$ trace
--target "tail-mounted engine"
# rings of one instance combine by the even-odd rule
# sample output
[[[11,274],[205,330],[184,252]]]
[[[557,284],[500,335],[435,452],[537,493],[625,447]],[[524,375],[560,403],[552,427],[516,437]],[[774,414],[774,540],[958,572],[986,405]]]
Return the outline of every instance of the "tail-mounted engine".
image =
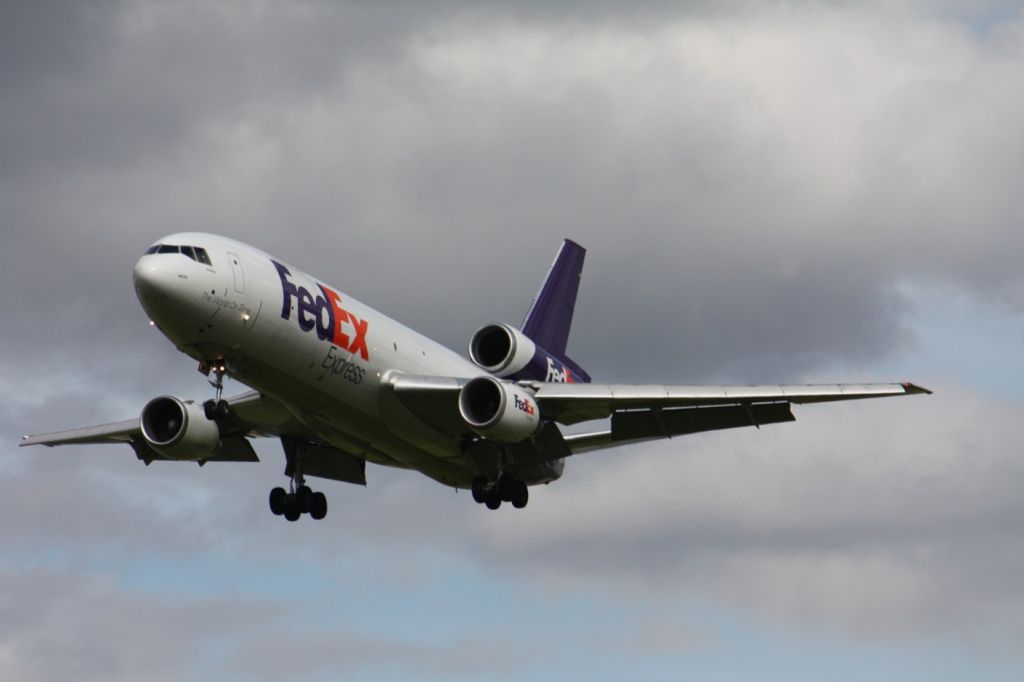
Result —
[[[539,407],[531,393],[517,385],[488,376],[483,376],[471,380],[462,388],[459,397],[459,410],[463,419],[470,428],[480,435],[494,440],[511,443],[522,441],[536,434],[540,428]]]
[[[209,458],[217,451],[221,443],[219,428],[215,422],[207,418],[202,407],[198,406],[191,402],[185,402],[173,396],[162,396],[152,400],[144,407],[141,417],[141,429],[143,437],[149,446],[160,455],[168,459],[187,461],[201,461]]]
[[[525,368],[533,359],[537,349],[533,341],[513,327],[502,324],[492,324],[481,328],[474,333],[470,345],[470,357],[478,366],[496,376],[503,377],[514,374]]]
[[[569,359],[548,351],[538,345],[521,331],[507,324],[491,324],[478,329],[471,339],[469,351],[472,361],[486,371],[498,377],[514,379],[529,379],[548,382],[586,383],[591,379],[585,372]]]

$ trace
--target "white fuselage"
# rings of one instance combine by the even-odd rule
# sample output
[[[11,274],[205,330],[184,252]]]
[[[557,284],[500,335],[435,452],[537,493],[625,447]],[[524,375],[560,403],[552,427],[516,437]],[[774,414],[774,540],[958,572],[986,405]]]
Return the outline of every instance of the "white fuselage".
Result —
[[[157,253],[141,256],[134,269],[136,291],[150,318],[181,351],[201,361],[224,360],[227,374],[277,401],[311,431],[338,448],[374,463],[416,469],[448,485],[467,486],[474,472],[458,441],[427,426],[406,410],[385,388],[390,373],[471,378],[487,373],[468,360],[334,288],[257,249],[226,238],[202,233],[180,233],[163,238],[159,244],[205,248],[209,264],[180,253]]]

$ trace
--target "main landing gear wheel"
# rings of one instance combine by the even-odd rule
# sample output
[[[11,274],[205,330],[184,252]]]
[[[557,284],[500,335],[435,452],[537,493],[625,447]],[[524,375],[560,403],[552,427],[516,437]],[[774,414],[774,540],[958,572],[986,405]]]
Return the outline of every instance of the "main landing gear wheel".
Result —
[[[488,509],[492,510],[496,510],[501,506],[502,500],[495,486],[492,486],[486,494],[484,502]]]
[[[326,516],[328,507],[326,496],[321,492],[314,492],[307,486],[302,484],[291,494],[281,487],[276,487],[271,490],[269,496],[269,506],[272,513],[278,516],[283,516],[289,521],[295,522],[304,514],[309,514],[314,520],[322,520]]]
[[[311,501],[313,494],[312,489],[306,485],[301,485],[296,492],[296,498],[298,502],[300,511],[307,514],[310,510]]]
[[[483,476],[478,476],[473,479],[471,486],[472,497],[476,503],[481,504],[485,502],[489,486],[487,479]]]
[[[284,514],[286,508],[287,498],[287,493],[283,487],[275,487],[270,491],[269,500],[270,509],[274,515],[280,516]]]
[[[496,488],[501,500],[505,502],[511,502],[513,493],[517,481],[508,475],[502,475],[498,480]]]
[[[325,494],[321,492],[315,492],[311,495],[309,514],[313,519],[318,520],[325,518],[327,511],[327,500]]]
[[[511,502],[515,508],[520,509],[526,507],[529,497],[529,493],[528,488],[525,482],[517,480],[514,485],[511,497]]]
[[[304,452],[310,443],[302,439],[282,435],[281,440],[284,447],[286,459],[285,475],[291,478],[288,491],[283,488],[275,488],[270,492],[269,503],[271,511],[276,515],[283,515],[288,521],[297,521],[304,513],[316,520],[321,520],[326,517],[328,508],[326,496],[321,492],[315,492],[306,484],[302,469],[302,460]]]
[[[298,521],[302,513],[297,500],[294,495],[289,495],[285,505],[284,518],[290,522],[294,522]]]
[[[488,509],[495,510],[499,508],[503,502],[510,502],[516,508],[521,509],[527,505],[529,497],[527,484],[523,481],[507,475],[501,475],[496,483],[492,483],[482,476],[478,476],[473,479],[471,486],[471,490],[474,501],[479,504],[484,504]]]

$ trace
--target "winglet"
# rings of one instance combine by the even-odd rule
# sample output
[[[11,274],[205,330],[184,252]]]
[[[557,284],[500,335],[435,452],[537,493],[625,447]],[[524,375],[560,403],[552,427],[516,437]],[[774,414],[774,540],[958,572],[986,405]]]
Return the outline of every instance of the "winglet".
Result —
[[[555,260],[524,321],[522,328],[523,333],[546,350],[561,355],[565,353],[569,335],[586,251],[583,247],[566,238]]]
[[[904,389],[906,394],[926,394],[930,395],[933,394],[933,391],[923,387],[914,384],[910,382],[904,382],[900,384]]]

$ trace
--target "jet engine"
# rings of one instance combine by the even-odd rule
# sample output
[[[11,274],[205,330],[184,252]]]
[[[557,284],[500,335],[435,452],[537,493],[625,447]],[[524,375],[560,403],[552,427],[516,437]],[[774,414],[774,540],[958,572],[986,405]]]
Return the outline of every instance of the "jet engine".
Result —
[[[463,419],[472,430],[484,437],[510,443],[522,441],[534,435],[540,428],[539,408],[532,394],[518,385],[488,376],[482,376],[471,380],[461,389],[459,397],[459,410]]]
[[[167,459],[186,461],[197,461],[207,459],[217,451],[221,443],[219,429],[216,423],[206,417],[203,408],[191,402],[185,402],[173,396],[161,396],[150,401],[144,408],[141,415],[141,428],[144,439],[152,449]]]
[[[474,333],[470,343],[470,356],[473,362],[485,370],[497,376],[507,376],[515,373],[526,367],[534,357],[536,350],[534,342],[517,329],[505,324],[491,324],[481,328]]]

